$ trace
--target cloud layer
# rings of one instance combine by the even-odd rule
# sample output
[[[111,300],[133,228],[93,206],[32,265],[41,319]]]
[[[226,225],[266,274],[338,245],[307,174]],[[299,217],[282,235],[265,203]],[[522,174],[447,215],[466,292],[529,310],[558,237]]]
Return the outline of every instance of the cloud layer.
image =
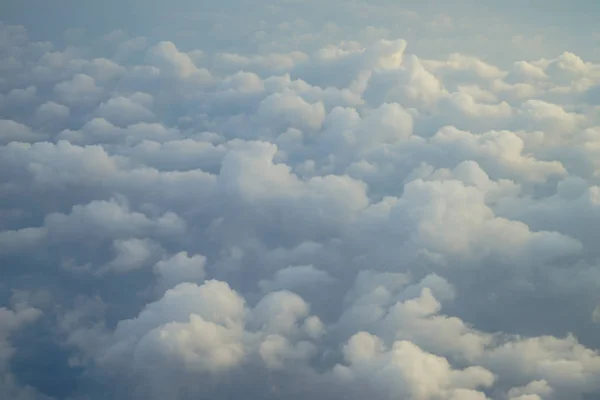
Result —
[[[188,15],[181,21],[210,19],[214,42],[198,37],[199,47],[188,47],[190,31],[180,30],[175,38],[130,35],[119,29],[93,35],[74,28],[57,40],[43,41],[28,37],[35,27],[0,24],[0,359],[0,397],[8,399],[285,399],[530,400],[592,399],[600,395],[600,270],[597,240],[600,235],[600,64],[567,50],[523,60],[530,38],[500,40],[492,28],[477,44],[512,43],[515,51],[497,63],[465,47],[460,19],[451,14],[408,11],[395,6],[352,2],[339,20],[371,12],[383,28],[364,25],[351,32],[344,23],[278,17],[294,11],[294,2],[279,6],[262,4],[243,21],[244,6],[224,1],[223,9]],[[386,11],[407,25],[403,37],[387,26]],[[446,46],[441,38],[451,38],[458,49],[432,50]]]

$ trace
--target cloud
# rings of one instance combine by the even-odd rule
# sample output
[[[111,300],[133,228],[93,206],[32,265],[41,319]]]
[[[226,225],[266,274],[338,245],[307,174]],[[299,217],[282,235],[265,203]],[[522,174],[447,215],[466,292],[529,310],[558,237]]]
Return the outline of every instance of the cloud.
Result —
[[[154,272],[160,277],[159,284],[164,288],[168,289],[174,287],[179,283],[192,282],[202,283],[206,275],[205,269],[206,257],[199,255],[188,256],[187,252],[182,251],[166,259],[161,260],[154,265]]]
[[[149,122],[155,119],[154,114],[145,107],[151,106],[153,101],[152,96],[141,93],[136,93],[130,97],[114,97],[100,104],[96,112],[96,115],[109,121],[121,125],[126,125],[137,122]]]
[[[0,397],[23,400],[186,399],[288,398],[292,399],[521,400],[589,399],[600,395],[598,227],[600,220],[600,117],[596,93],[600,83],[600,65],[584,35],[558,28],[562,36],[537,22],[560,7],[551,0],[525,23],[511,10],[487,12],[459,0],[451,7],[441,2],[386,4],[379,2],[254,2],[252,7],[230,0],[200,10],[191,2],[105,2],[105,8],[71,2],[60,15],[35,0],[25,0],[33,12],[14,14],[22,5],[0,13],[24,25],[0,24],[0,379]],[[583,14],[573,26],[587,26]]]
[[[15,356],[16,350],[11,342],[11,336],[26,326],[31,324],[41,317],[42,311],[29,305],[17,295],[13,295],[11,299],[12,304],[10,308],[0,307],[0,395],[21,400],[38,399],[48,399],[48,397],[39,392],[33,387],[20,385],[18,379],[11,371],[10,361]]]
[[[90,76],[83,74],[76,74],[69,80],[56,84],[54,90],[58,98],[69,105],[74,105],[83,104],[87,105],[96,103],[99,99],[103,92],[102,88],[97,86],[95,80]]]
[[[0,128],[1,134],[0,139],[2,143],[7,144],[11,142],[34,142],[38,140],[43,139],[43,136],[32,131],[30,127],[12,120],[6,119],[0,119]]]
[[[61,104],[56,103],[52,101],[49,101],[41,105],[40,105],[36,111],[36,115],[39,119],[44,121],[49,120],[69,118],[70,112],[69,108]]]
[[[148,63],[158,68],[163,73],[169,77],[188,79],[192,79],[199,82],[210,80],[210,72],[205,69],[201,69],[197,68],[194,62],[188,54],[178,50],[174,43],[166,41],[161,41],[150,49],[147,54]]]

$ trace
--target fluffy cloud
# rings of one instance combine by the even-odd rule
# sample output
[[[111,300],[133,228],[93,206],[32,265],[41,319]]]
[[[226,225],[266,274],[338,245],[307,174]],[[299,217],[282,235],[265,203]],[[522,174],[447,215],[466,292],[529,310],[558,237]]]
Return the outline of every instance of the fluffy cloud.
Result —
[[[94,78],[84,74],[76,74],[69,80],[56,84],[54,90],[59,100],[63,101],[69,105],[91,105],[98,101],[98,100],[102,94],[102,88],[97,86]]]
[[[125,18],[131,7],[151,28],[131,26],[130,32],[89,23],[89,30],[70,30],[57,39],[31,21],[22,26],[0,24],[0,365],[0,397],[23,400],[186,399],[240,398],[462,400],[551,400],[596,398],[600,393],[598,228],[600,221],[600,111],[596,95],[600,82],[600,64],[574,40],[564,49],[532,50],[528,41],[486,17],[450,10],[443,12],[414,4],[414,11],[372,3],[258,2],[251,7],[227,0],[196,13],[187,2],[176,12],[157,3],[143,8],[132,1],[113,16]],[[83,23],[93,7],[73,4],[65,13]],[[534,39],[541,48],[553,40]]]

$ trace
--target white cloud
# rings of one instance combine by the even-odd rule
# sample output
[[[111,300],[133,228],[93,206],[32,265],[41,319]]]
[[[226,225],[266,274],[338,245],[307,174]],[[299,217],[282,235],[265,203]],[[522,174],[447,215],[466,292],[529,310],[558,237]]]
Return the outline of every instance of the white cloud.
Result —
[[[179,283],[190,282],[200,283],[204,280],[206,273],[205,271],[206,257],[199,255],[190,256],[185,252],[182,251],[166,259],[161,260],[154,265],[154,271],[160,278],[160,284],[162,288],[167,289],[174,287]]]
[[[150,122],[156,119],[154,115],[143,103],[134,96],[132,98],[119,96],[120,97],[114,97],[100,104],[95,114],[99,117],[119,125],[127,125],[131,123],[142,122]],[[149,101],[145,102],[152,104],[152,97],[150,96]]]
[[[0,141],[4,144],[8,144],[12,142],[35,142],[43,139],[43,135],[33,132],[31,128],[25,125],[12,120],[6,119],[0,119]]]
[[[192,80],[194,82],[205,83],[211,80],[211,75],[209,71],[205,69],[197,67],[189,55],[178,50],[173,42],[163,41],[150,48],[146,56],[149,64],[155,66],[168,77],[172,77]]]
[[[598,236],[600,193],[600,115],[596,102],[600,68],[584,38],[521,25],[515,13],[487,15],[459,0],[452,7],[417,4],[318,3],[314,2],[222,2],[196,13],[191,2],[121,8],[112,16],[137,23],[98,29],[104,14],[75,2],[55,19],[49,9],[43,26],[28,22],[26,27],[0,26],[0,214],[0,398],[65,400],[235,398],[472,400],[544,400],[583,399],[600,393]],[[59,41],[49,36],[55,20],[70,29]],[[544,8],[558,13],[557,1]],[[156,15],[151,30],[142,26]]]
[[[39,119],[44,120],[51,120],[68,118],[70,115],[70,111],[68,107],[58,103],[51,101],[49,101],[41,105],[40,105],[36,111],[36,115]]]
[[[150,263],[155,259],[159,257],[162,250],[159,245],[147,239],[142,239],[133,238],[129,239],[121,239],[113,241],[113,245],[116,255],[114,259],[100,269],[100,272],[111,271],[122,273],[141,268]]]
[[[84,74],[76,74],[69,80],[56,84],[54,90],[60,100],[72,106],[81,105],[88,105],[96,103],[100,98],[103,92],[102,88],[97,86],[93,78]]]

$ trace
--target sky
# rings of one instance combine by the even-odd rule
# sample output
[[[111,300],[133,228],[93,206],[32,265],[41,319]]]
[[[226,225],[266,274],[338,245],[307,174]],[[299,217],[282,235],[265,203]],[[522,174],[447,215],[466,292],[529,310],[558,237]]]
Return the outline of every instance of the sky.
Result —
[[[79,1],[5,0],[0,9],[0,399],[31,400],[351,399],[452,400],[592,400],[600,398],[600,104],[600,3],[592,1],[513,1],[267,0]]]

